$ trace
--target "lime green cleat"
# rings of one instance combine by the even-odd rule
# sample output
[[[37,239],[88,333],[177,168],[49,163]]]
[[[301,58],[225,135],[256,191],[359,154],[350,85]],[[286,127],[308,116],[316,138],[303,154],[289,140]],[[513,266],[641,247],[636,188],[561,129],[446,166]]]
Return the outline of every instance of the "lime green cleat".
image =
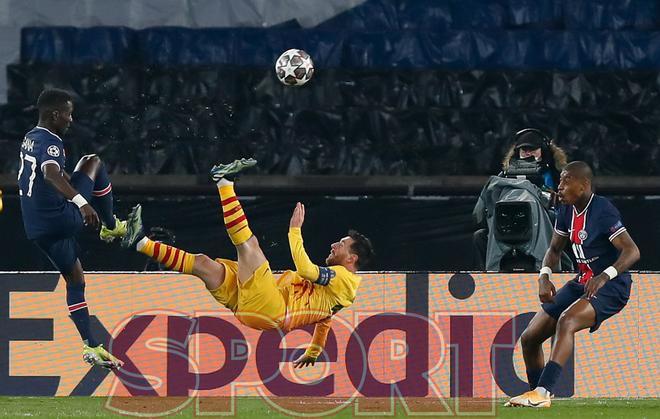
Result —
[[[83,345],[83,360],[91,365],[97,365],[111,370],[118,369],[123,365],[123,362],[118,359],[108,352],[102,344],[95,347],[90,347],[87,345]]]
[[[99,236],[101,240],[108,243],[112,242],[116,238],[121,238],[127,233],[126,221],[121,221],[115,216],[114,216],[116,224],[114,229],[109,229],[103,224],[100,231]]]
[[[217,182],[223,178],[227,178],[227,180],[231,180],[230,177],[231,177],[244,169],[254,166],[258,163],[256,160],[252,158],[247,159],[243,158],[227,164],[221,164],[213,166],[211,170],[211,176],[213,181]]]
[[[137,243],[143,238],[145,237],[141,216],[142,209],[140,204],[137,204],[132,210],[127,219],[126,224],[127,231],[122,239],[121,246],[124,248],[136,250]]]

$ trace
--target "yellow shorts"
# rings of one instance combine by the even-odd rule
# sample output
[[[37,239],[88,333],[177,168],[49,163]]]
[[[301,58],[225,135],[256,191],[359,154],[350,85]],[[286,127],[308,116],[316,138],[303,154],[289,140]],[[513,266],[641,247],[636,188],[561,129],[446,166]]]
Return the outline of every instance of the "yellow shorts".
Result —
[[[222,285],[216,289],[209,291],[216,301],[229,309],[235,313],[238,305],[238,262],[231,260],[217,258],[215,261],[224,265],[225,271],[225,276]]]
[[[267,330],[280,327],[286,313],[286,305],[283,295],[277,287],[274,277],[267,261],[257,268],[251,277],[242,286],[238,280],[238,266],[237,262],[224,259],[215,259],[225,266],[225,277],[222,285],[218,289],[209,291],[219,303],[224,305],[235,313],[237,319],[246,326],[259,330]]]

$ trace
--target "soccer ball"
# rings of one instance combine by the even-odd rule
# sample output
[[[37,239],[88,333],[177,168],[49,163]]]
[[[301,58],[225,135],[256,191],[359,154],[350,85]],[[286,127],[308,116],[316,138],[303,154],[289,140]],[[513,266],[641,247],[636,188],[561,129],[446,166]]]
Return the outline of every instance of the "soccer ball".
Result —
[[[284,84],[290,86],[301,86],[308,82],[312,77],[314,72],[314,66],[311,57],[305,51],[298,49],[289,49],[280,55],[275,64],[275,69],[278,80]]]

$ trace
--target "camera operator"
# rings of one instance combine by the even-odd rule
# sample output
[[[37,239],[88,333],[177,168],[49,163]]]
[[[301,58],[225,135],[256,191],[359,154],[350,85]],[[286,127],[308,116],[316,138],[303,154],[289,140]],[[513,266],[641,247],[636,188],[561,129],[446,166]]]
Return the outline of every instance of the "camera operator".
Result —
[[[544,134],[539,130],[532,128],[527,128],[517,132],[514,136],[514,141],[504,158],[502,162],[502,172],[498,175],[504,177],[517,177],[524,176],[541,189],[555,191],[559,183],[560,172],[567,163],[567,156],[563,149],[557,146]]]
[[[514,135],[512,144],[502,160],[502,170],[497,176],[512,178],[523,178],[528,180],[543,191],[548,193],[551,208],[555,200],[555,191],[559,183],[559,174],[568,161],[564,150],[552,143],[551,139],[539,130],[534,128],[527,128],[519,131]],[[487,226],[483,226],[473,234],[473,241],[477,262],[477,269],[484,270],[486,263],[486,256],[489,232]]]

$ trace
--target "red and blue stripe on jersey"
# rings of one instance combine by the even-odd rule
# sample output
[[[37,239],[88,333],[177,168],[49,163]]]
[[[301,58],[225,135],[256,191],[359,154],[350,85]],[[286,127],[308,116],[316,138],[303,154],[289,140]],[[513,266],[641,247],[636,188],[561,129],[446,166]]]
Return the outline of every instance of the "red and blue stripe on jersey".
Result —
[[[559,206],[555,225],[555,232],[570,239],[572,249],[578,264],[578,273],[577,280],[581,283],[585,283],[591,278],[599,274],[617,260],[619,252],[611,241],[626,230],[621,221],[621,217],[618,211],[610,201],[603,197],[592,194],[590,201],[582,211],[578,212],[574,206]]]
[[[570,238],[572,249],[578,263],[578,281],[581,283],[585,283],[594,276],[593,270],[591,268],[584,253],[583,245],[584,240],[580,237],[584,235],[579,233],[585,230],[586,221],[589,204],[580,214],[573,206],[570,234]]]

